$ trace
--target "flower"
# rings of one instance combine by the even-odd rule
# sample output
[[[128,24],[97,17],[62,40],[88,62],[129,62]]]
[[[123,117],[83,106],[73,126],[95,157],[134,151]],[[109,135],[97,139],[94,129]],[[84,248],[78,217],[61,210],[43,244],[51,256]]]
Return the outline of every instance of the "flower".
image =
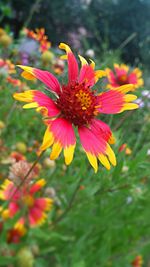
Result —
[[[25,160],[26,159],[20,159],[20,161],[18,156],[18,162],[17,160],[17,156],[16,158],[16,162],[13,164],[12,165],[9,170],[9,179],[13,181],[14,183],[19,185],[21,180],[23,180],[25,175],[28,173],[31,168],[32,164]],[[39,171],[36,165],[33,170],[32,170],[28,176],[27,180],[25,181],[28,182],[30,181],[37,176]]]
[[[12,38],[7,34],[3,34],[5,35],[1,36],[0,41],[0,43],[6,50],[11,43],[12,43]]]
[[[38,69],[27,66],[18,66],[23,69],[22,76],[28,79],[34,79],[36,78],[43,82],[50,91],[56,95],[56,99],[52,100],[49,96],[37,90],[31,90],[20,93],[14,93],[14,99],[29,103],[23,106],[23,108],[35,108],[45,116],[46,116],[45,121],[47,127],[40,150],[45,150],[53,145],[50,157],[51,160],[55,160],[64,148],[65,163],[69,165],[72,161],[76,144],[76,140],[74,128],[77,128],[81,144],[90,162],[96,173],[98,169],[97,159],[108,169],[110,169],[110,163],[115,166],[116,164],[116,160],[115,155],[109,144],[115,143],[111,130],[107,124],[96,118],[97,115],[102,113],[107,114],[113,114],[122,112],[125,110],[130,110],[138,108],[137,104],[130,102],[136,99],[136,96],[131,94],[126,94],[134,87],[131,85],[125,85],[109,91],[98,94],[92,88],[98,80],[101,77],[105,76],[105,72],[101,70],[95,70],[95,65],[93,61],[89,64],[82,56],[79,56],[82,66],[79,74],[78,64],[76,59],[69,46],[63,43],[61,43],[58,48],[66,50],[66,55],[62,56],[63,59],[67,59],[68,65],[68,84],[60,84],[54,75],[47,71],[43,71]]]
[[[123,173],[128,172],[129,168],[129,167],[125,165],[125,166],[122,167],[122,171]]]
[[[51,47],[51,43],[50,42],[46,40],[42,40],[40,43],[40,45],[39,49],[41,53],[43,53],[47,51],[49,51],[47,50]]]
[[[7,33],[4,29],[0,28],[0,44],[5,48],[6,48],[12,43],[12,39]]]
[[[48,51],[44,51],[41,56],[41,59],[44,66],[45,64],[45,66],[52,62],[53,62],[54,58],[54,54],[52,52]]]
[[[136,256],[134,260],[133,260],[131,264],[132,264],[133,267],[142,267],[143,263],[143,259],[141,255],[137,255],[139,256]]]
[[[21,85],[21,81],[19,79],[15,79],[10,76],[8,76],[6,80],[7,80],[8,83],[12,84],[17,87],[20,87]]]
[[[0,74],[2,71],[2,75],[3,73],[6,74],[11,74],[16,72],[15,69],[15,65],[9,60],[5,60],[1,58],[0,59]]]
[[[43,197],[38,196],[37,194],[42,188],[45,184],[45,180],[41,179],[31,184],[29,182],[25,184],[23,188],[17,188],[13,182],[6,179],[2,185],[1,184],[0,195],[0,199],[5,200],[9,200],[8,208],[6,209],[1,211],[3,219],[13,218],[18,212],[23,212],[21,216],[18,221],[18,224],[23,222],[24,224],[27,223],[32,227],[42,224],[45,220],[47,216],[47,211],[51,210],[52,205],[53,201],[51,198]]]
[[[121,145],[118,150],[120,152],[124,151],[126,155],[128,155],[132,154],[132,150],[130,149],[126,143],[125,143]]]
[[[6,34],[5,30],[2,28],[0,28],[0,39],[2,35],[3,36],[5,34]]]
[[[12,151],[14,152],[11,152],[10,156],[13,160],[14,163],[17,162],[24,160],[26,160],[26,157],[21,153],[16,151]]]
[[[141,79],[142,73],[138,68],[131,70],[130,71],[129,67],[124,64],[118,65],[120,64],[114,64],[114,70],[107,68],[106,71],[108,82],[107,88],[113,89],[122,85],[129,84],[133,84],[133,91],[137,88],[142,87],[144,83],[142,77]]]
[[[135,100],[135,103],[137,103],[140,109],[141,108],[145,107],[145,104],[142,98],[139,98]]]
[[[36,40],[40,42],[44,40],[47,40],[48,38],[45,34],[45,29],[43,28],[38,29],[38,28],[35,30],[36,34]]]
[[[40,47],[39,48],[40,52],[43,53],[48,50],[51,46],[51,42],[48,41],[48,37],[49,36],[45,35],[45,29],[43,28],[38,29],[38,27],[35,31],[35,32],[26,28],[25,27],[24,31],[27,36],[28,37],[35,40],[39,43]]]
[[[26,231],[26,229],[24,225],[24,221],[25,220],[21,219],[16,223],[15,223],[14,227],[12,229],[8,230],[7,235],[7,242],[10,243],[19,243],[22,236],[23,237],[25,235]]]
[[[0,130],[4,129],[6,126],[6,124],[2,121],[0,119]]]
[[[41,53],[43,53],[47,51],[48,51],[48,50],[51,46],[51,42],[48,41],[48,37],[49,36],[45,35],[45,29],[43,28],[39,28],[41,29],[36,29],[36,39],[39,43],[40,45],[39,49]]]
[[[95,53],[93,49],[88,49],[85,54],[87,56],[90,58],[94,58],[95,57]]]
[[[25,143],[23,142],[17,142],[16,145],[16,150],[21,153],[26,153],[27,151],[27,147]]]
[[[36,38],[36,33],[34,31],[27,28],[24,28],[23,30],[27,37],[35,40]]]
[[[30,247],[23,247],[19,249],[16,255],[16,265],[19,267],[31,267],[35,266],[34,262],[35,263],[34,257],[32,251]]]
[[[146,97],[150,95],[150,91],[148,90],[144,90],[141,92],[142,96]]]
[[[150,149],[147,150],[147,155],[150,156]]]
[[[57,74],[58,74],[58,75],[63,73],[64,69],[64,61],[60,59],[56,59],[56,60],[53,66],[51,67],[53,67],[53,71]]]

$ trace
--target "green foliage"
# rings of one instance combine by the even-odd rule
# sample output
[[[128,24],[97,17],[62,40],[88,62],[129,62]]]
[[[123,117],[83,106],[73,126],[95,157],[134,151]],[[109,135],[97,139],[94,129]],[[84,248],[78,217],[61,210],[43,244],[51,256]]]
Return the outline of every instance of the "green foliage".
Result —
[[[150,215],[150,192],[149,188],[150,180],[150,158],[149,151],[150,147],[149,132],[150,128],[149,97],[143,98],[144,107],[134,111],[129,111],[113,116],[100,114],[99,118],[110,126],[116,138],[116,142],[113,146],[117,159],[117,166],[108,171],[100,165],[98,172],[95,174],[87,159],[78,139],[73,162],[67,168],[64,164],[64,158],[62,153],[53,166],[45,164],[45,159],[49,159],[50,149],[46,150],[40,160],[41,168],[39,177],[47,180],[46,188],[53,188],[56,192],[53,210],[48,214],[48,218],[42,226],[35,228],[29,228],[25,236],[17,244],[8,242],[8,232],[20,217],[21,212],[5,222],[0,216],[0,267],[21,267],[25,266],[48,267],[132,267],[131,263],[137,255],[142,255],[144,262],[144,267],[148,266],[150,259],[149,255],[150,245],[150,225],[149,221]],[[68,32],[73,31],[80,26],[84,26],[90,34],[87,38],[82,39],[83,48],[94,48],[98,56],[95,61],[98,68],[112,67],[115,62],[121,63],[122,53],[128,61],[132,54],[132,62],[137,55],[145,62],[149,58],[145,54],[145,31],[148,32],[149,22],[147,22],[146,30],[143,30],[144,17],[149,7],[149,1],[112,1],[108,0],[104,1],[96,0],[90,2],[88,6],[82,1],[67,0],[59,1],[38,1],[37,9],[28,21],[33,3],[27,1],[12,0],[11,4],[17,15],[21,28],[25,21],[32,27],[45,27],[53,43],[67,39]],[[0,74],[0,122],[2,121],[0,132],[0,185],[8,177],[10,169],[10,154],[16,150],[18,142],[23,142],[27,148],[23,153],[29,162],[34,162],[37,158],[37,154],[46,128],[41,115],[34,110],[28,110],[22,109],[22,104],[13,99],[13,93],[23,88],[13,86],[7,81],[7,75]],[[16,62],[20,61],[16,43],[8,51],[2,50],[1,56],[7,58],[8,54]],[[28,81],[26,85],[31,89],[44,90],[40,82],[36,83]],[[136,38],[122,50],[126,38],[136,31]],[[40,67],[40,53],[38,52],[35,58],[31,58],[31,62]],[[132,154],[127,154],[125,149],[119,153],[119,147],[125,143],[131,150]],[[96,84],[99,94],[106,86],[106,81]],[[144,88],[139,88],[134,92],[141,99]],[[0,212],[10,203],[0,201]],[[145,69],[145,83],[149,84],[148,75]],[[66,71],[62,77],[58,77],[62,81],[66,81]],[[17,72],[13,77],[24,81]],[[45,192],[43,188],[38,195],[43,196]],[[19,18],[20,9],[23,14]],[[139,45],[143,38],[143,46]],[[45,90],[46,95],[50,93]],[[18,53],[15,59],[14,54]],[[119,49],[115,49],[122,45]]]
[[[100,266],[103,267],[126,267],[131,266],[131,262],[137,254],[142,254],[145,260],[149,254],[150,243],[148,237],[150,233],[149,228],[149,217],[150,193],[148,188],[149,182],[149,156],[146,154],[150,144],[147,136],[147,132],[150,127],[148,117],[148,111],[146,108],[135,111],[127,118],[119,129],[115,133],[117,138],[117,142],[114,148],[116,153],[118,162],[117,166],[109,171],[100,166],[97,174],[94,173],[87,160],[78,143],[73,163],[66,169],[64,169],[64,160],[62,155],[56,163],[56,168],[52,173],[50,169],[42,168],[41,173],[41,177],[47,178],[47,186],[55,188],[60,203],[49,219],[41,228],[31,229],[21,243],[16,246],[12,244],[11,247],[18,251],[23,247],[34,248],[35,267],[47,267],[51,266],[58,267],[92,267]],[[11,96],[15,90],[11,85],[5,83],[4,78],[1,82],[0,98],[1,114],[1,119],[6,118],[7,128],[2,131],[2,138],[4,138],[6,147],[12,150],[17,141],[23,141],[29,146],[36,140],[41,143],[45,127],[41,120],[41,116],[37,114],[32,110],[23,110],[20,103],[16,103],[13,109],[14,101]],[[118,148],[123,143],[127,143],[134,152],[130,155],[125,155],[124,151],[119,153]],[[111,127],[114,128],[118,122],[125,115],[121,114],[116,116],[111,119]],[[10,258],[1,256],[1,266],[7,266],[9,262]],[[29,160],[37,159],[34,152],[26,154]],[[7,176],[6,168],[3,164],[0,171]],[[49,156],[49,151],[47,151],[44,157]],[[39,248],[35,254],[35,246]],[[14,224],[10,221],[9,227]],[[2,240],[6,237],[1,235]],[[106,122],[109,123],[106,117]]]

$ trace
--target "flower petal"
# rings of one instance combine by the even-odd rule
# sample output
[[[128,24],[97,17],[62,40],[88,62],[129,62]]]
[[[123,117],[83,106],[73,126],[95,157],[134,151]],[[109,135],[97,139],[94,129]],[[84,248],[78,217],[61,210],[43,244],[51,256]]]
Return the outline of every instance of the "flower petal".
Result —
[[[66,165],[68,165],[72,162],[75,148],[75,145],[71,145],[64,148],[64,153],[65,161]]]
[[[112,144],[115,143],[115,139],[112,133],[110,128],[107,124],[102,121],[98,119],[93,119],[91,123],[90,128],[95,135],[100,137],[101,138],[105,139],[106,141]]]
[[[117,77],[124,75],[127,75],[128,69],[128,67],[127,66],[123,64],[119,66],[118,64],[114,64],[114,67]]]
[[[60,118],[59,118],[52,122],[50,129],[54,136],[54,148],[55,148],[57,152],[55,153],[59,153],[59,152],[62,146],[64,149],[65,162],[67,165],[70,164],[73,158],[74,151],[76,142],[74,131],[71,123],[64,119]],[[53,159],[54,152],[50,155],[51,160],[52,159]],[[56,142],[57,146],[55,145]],[[56,146],[56,149],[55,147]],[[52,151],[53,152],[53,149]]]
[[[52,121],[48,121],[48,127],[46,131],[44,136],[43,143],[40,149],[43,150],[44,150],[49,147],[53,144],[51,155],[50,154],[50,159],[54,160],[55,159],[58,157],[61,152],[61,151],[64,147],[64,152],[65,162],[67,165],[70,164],[73,158],[74,151],[76,143],[76,140],[73,128],[71,123],[66,120],[62,118],[58,118]]]
[[[91,165],[94,169],[95,173],[97,172],[98,168],[97,158],[94,154],[87,152],[86,154],[89,161]]]
[[[53,145],[52,150],[50,155],[50,159],[53,160],[57,159],[59,156],[62,150],[62,146],[60,142],[55,142]]]
[[[133,87],[133,85],[127,84],[129,85],[124,85],[119,87],[112,90],[110,90],[99,95],[99,102],[100,108],[99,106],[98,110],[100,113],[111,114],[120,113],[124,111],[125,110],[129,110],[138,108],[138,105],[134,103],[131,103],[129,102],[136,98],[136,96],[134,99],[133,95],[125,95],[126,92],[130,91]]]
[[[47,211],[51,209],[53,202],[53,200],[49,198],[46,198],[43,197],[35,199],[34,203],[35,207],[43,211]]]
[[[29,189],[30,194],[34,194],[39,191],[40,191],[42,187],[46,184],[46,181],[43,179],[38,180],[36,183],[35,183],[31,185],[30,190]]]
[[[142,71],[140,69],[136,68],[132,71],[135,73],[138,78],[141,78],[142,75]]]
[[[38,108],[37,111],[41,111],[42,113],[43,109],[41,108],[45,108],[46,111],[44,115],[51,116],[49,117],[57,116],[60,112],[58,108],[56,106],[53,100],[49,97],[43,93],[37,90],[29,90],[22,93],[16,93],[12,96],[17,100],[19,100],[25,102],[30,102],[22,107],[26,109],[29,108]]]
[[[71,83],[77,81],[78,77],[78,64],[76,59],[69,46],[63,43],[60,43],[59,48],[65,50],[67,55],[68,65],[68,77],[69,83]]]
[[[98,156],[98,158],[102,165],[108,170],[110,170],[111,167],[109,162],[107,158],[104,154],[100,153]]]
[[[79,83],[84,83],[88,86],[93,86],[95,83],[96,82],[95,77],[95,72],[92,66],[90,65],[84,64],[81,68],[79,78]]]
[[[129,83],[132,84],[137,84],[137,80],[138,80],[136,73],[132,72],[128,75],[128,77]]]
[[[9,208],[9,213],[10,217],[12,217],[20,210],[19,205],[15,202],[10,202],[9,205],[8,210]]]
[[[113,87],[117,87],[118,86],[117,81],[115,75],[112,70],[111,70],[108,68],[107,67],[105,71],[107,76],[108,82],[111,83],[107,85],[108,88],[111,87],[109,88]]]
[[[50,129],[50,125],[49,124],[45,132],[42,145],[41,144],[40,150],[43,151],[50,147],[54,142],[54,136]]]
[[[44,212],[40,209],[35,206],[31,208],[30,207],[28,218],[29,216],[29,221],[30,225],[34,227],[34,226],[43,224],[44,223],[47,216],[45,212]]]
[[[103,166],[104,165],[109,171],[110,167],[110,163],[112,163],[112,165],[115,165],[114,156],[113,158],[114,155],[107,142],[100,134],[100,132],[97,136],[95,129],[93,132],[93,126],[91,129],[86,127],[79,127],[78,131],[79,133],[81,143],[84,150],[87,156],[90,163],[96,172],[97,172],[98,167],[97,166],[97,158],[99,159]]]
[[[88,64],[87,60],[83,57],[84,56],[78,55],[79,58],[81,63],[81,66],[88,65]]]
[[[114,166],[116,166],[116,158],[114,152],[111,148],[109,144],[107,144],[106,153],[109,159],[110,163]]]
[[[142,78],[140,78],[142,74],[142,72],[138,69],[137,68],[135,69],[130,73],[128,77],[129,83],[134,84],[134,88],[137,88],[143,86],[144,82]]]
[[[60,85],[56,77],[52,74],[47,71],[45,71],[38,69],[27,66],[18,65],[18,67],[19,67],[24,70],[23,74],[22,74],[25,78],[29,78],[32,79],[34,77],[41,81],[42,82],[55,93],[58,94],[59,94],[60,90]],[[28,77],[27,75],[28,72]]]

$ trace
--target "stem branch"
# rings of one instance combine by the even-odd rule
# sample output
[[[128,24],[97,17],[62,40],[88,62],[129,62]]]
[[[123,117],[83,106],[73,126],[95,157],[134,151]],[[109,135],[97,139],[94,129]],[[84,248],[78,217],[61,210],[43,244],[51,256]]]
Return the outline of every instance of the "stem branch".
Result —
[[[62,220],[71,209],[73,205],[75,199],[79,188],[82,180],[82,177],[78,182],[76,187],[70,199],[67,207],[63,213],[57,218],[52,222],[52,226],[54,226]]]
[[[31,167],[27,173],[24,177],[23,179],[13,193],[9,200],[10,201],[11,201],[13,197],[22,186],[32,171],[43,155],[45,151],[41,151],[43,152],[40,154],[32,165]]]

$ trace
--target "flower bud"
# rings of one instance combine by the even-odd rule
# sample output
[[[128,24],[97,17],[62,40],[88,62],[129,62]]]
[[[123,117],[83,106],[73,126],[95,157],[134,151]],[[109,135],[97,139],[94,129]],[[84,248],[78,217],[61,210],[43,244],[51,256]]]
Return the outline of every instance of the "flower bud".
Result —
[[[33,255],[31,251],[28,247],[23,247],[25,248],[21,248],[18,252],[16,256],[17,263],[17,267],[33,267],[34,265],[34,259]]]
[[[27,148],[26,144],[22,142],[18,142],[17,144],[16,142],[16,150],[19,151],[19,152],[24,154],[25,152],[26,154]]]
[[[86,54],[86,56],[90,58],[94,58],[95,54],[94,50],[92,49],[88,49],[85,54]]]
[[[0,43],[3,47],[7,48],[12,42],[12,39],[9,35],[5,34],[1,36],[3,37],[0,38]]]
[[[41,56],[42,63],[45,65],[46,65],[53,61],[54,57],[54,54],[53,53],[49,51],[45,51]]]
[[[0,130],[4,128],[5,128],[5,123],[2,121],[0,121]]]
[[[31,247],[31,252],[32,250],[33,255],[38,256],[40,251],[39,250],[39,246],[35,244],[34,243]]]
[[[0,28],[0,38],[4,35],[6,34],[4,30],[5,29]]]
[[[56,162],[54,160],[50,160],[50,158],[48,157],[44,159],[43,162],[44,167],[49,168],[55,168],[56,166]]]

